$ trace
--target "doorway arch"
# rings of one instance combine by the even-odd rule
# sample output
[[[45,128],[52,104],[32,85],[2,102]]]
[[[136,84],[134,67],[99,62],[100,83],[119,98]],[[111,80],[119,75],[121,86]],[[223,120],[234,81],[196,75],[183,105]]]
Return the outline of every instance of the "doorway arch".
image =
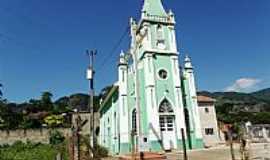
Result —
[[[176,143],[175,124],[175,116],[173,108],[170,102],[166,99],[165,99],[160,103],[158,113],[159,111],[159,121],[160,129],[162,140],[163,147],[165,150],[169,150],[176,149]]]

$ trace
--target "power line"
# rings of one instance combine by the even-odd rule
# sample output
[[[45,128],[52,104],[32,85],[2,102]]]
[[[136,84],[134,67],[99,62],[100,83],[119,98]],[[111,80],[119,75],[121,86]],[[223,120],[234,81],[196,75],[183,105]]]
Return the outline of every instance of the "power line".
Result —
[[[128,32],[129,34],[129,27],[128,25],[125,29],[125,30],[118,41],[117,42],[114,46],[109,53],[110,54],[106,57],[102,57],[104,58],[102,62],[97,69],[98,70],[103,66],[104,66],[107,61],[111,59],[109,58],[113,58],[112,57],[121,44],[127,34]]]
[[[108,57],[104,57],[104,59],[101,64],[97,67],[97,71],[98,70],[103,66],[104,66],[105,63],[112,58],[112,57],[114,53],[118,48],[124,39],[127,34],[128,32],[129,34],[129,24],[125,29],[125,30],[120,38],[117,42],[115,46],[112,49]],[[137,15],[135,15],[135,20],[139,20],[140,18],[141,12],[141,8],[139,7],[138,11],[137,13],[136,11]],[[139,1],[140,6],[142,6],[144,5],[144,1]]]

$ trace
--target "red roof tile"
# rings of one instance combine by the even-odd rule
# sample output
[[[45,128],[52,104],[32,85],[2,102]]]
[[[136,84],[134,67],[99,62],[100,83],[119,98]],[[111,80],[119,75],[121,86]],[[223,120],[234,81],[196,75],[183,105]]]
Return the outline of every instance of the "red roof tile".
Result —
[[[197,96],[198,103],[199,102],[216,102],[216,100],[210,97],[204,96],[198,95],[200,96]]]

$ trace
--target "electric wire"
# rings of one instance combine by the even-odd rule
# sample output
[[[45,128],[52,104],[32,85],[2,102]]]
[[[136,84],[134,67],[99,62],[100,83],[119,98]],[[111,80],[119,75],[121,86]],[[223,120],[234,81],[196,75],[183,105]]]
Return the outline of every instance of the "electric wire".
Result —
[[[128,25],[125,29],[125,30],[122,34],[120,38],[117,42],[112,48],[108,55],[108,56],[103,57],[103,60],[97,68],[97,70],[99,70],[103,67],[104,70],[104,65],[109,61],[111,61],[111,59],[114,55],[115,54],[117,49],[119,48],[122,43],[124,39],[127,35],[129,32],[129,27]]]

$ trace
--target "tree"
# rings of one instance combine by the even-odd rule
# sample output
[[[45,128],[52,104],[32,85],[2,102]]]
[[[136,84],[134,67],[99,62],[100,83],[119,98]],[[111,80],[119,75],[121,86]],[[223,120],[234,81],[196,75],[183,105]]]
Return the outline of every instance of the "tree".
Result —
[[[65,97],[67,96],[63,97],[54,102],[54,106],[55,104],[54,109],[55,113],[62,113],[70,111],[71,109],[69,102],[69,97]]]
[[[52,116],[47,116],[44,120],[46,124],[50,127],[54,128],[55,127],[59,127],[63,126],[64,122],[64,117],[61,115],[50,115]]]
[[[0,105],[0,128],[3,129],[17,129],[22,121],[23,121],[22,114],[13,112],[11,108],[6,105],[8,104],[3,103],[1,104]]]
[[[74,94],[72,95],[71,95],[69,99],[69,103],[72,109],[76,109],[75,108],[79,110],[77,111],[88,111],[88,107],[89,97],[87,94]]]
[[[113,85],[109,85],[111,86],[107,86],[102,89],[100,94],[99,97],[104,100],[110,91],[113,87]]]
[[[49,92],[43,92],[41,98],[41,108],[46,111],[52,111],[53,109],[53,104],[52,100],[53,94]]]

